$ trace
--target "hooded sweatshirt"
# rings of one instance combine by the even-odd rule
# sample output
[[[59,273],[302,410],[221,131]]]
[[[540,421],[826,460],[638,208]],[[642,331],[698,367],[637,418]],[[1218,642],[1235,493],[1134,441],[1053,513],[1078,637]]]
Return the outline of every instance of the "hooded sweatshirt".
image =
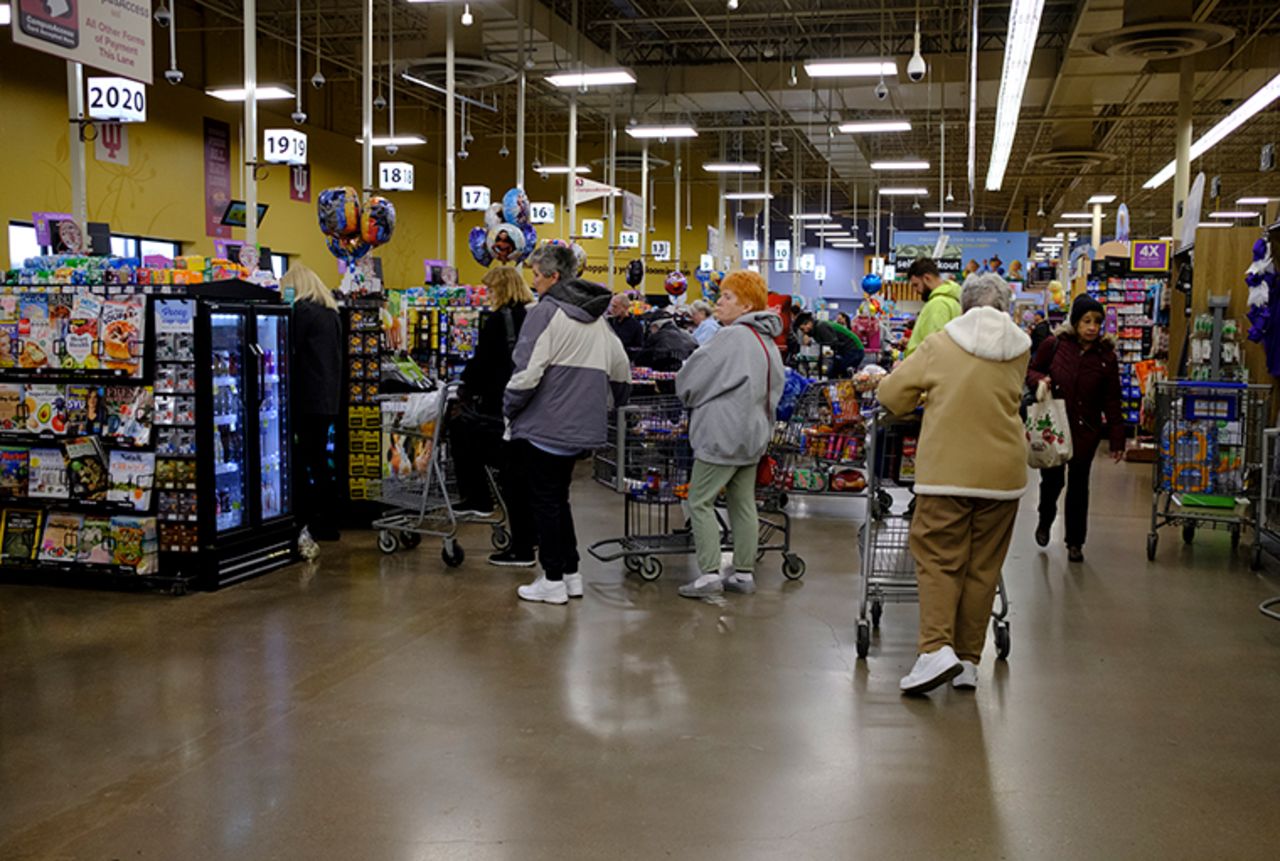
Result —
[[[1018,412],[1029,355],[1030,338],[1003,311],[980,306],[947,323],[939,335],[927,341],[879,384],[878,400],[891,414],[908,414],[924,401],[925,408],[916,461],[916,493],[922,495],[972,497],[1002,500],[1019,498],[1025,490],[1027,447],[1025,430]]]
[[[613,294],[605,287],[580,279],[555,284],[526,315],[513,356],[514,370],[506,388],[503,405],[511,439],[523,439],[551,451],[580,451],[603,447],[607,440],[607,418],[611,396],[614,406],[625,405],[630,389],[630,366],[622,345],[602,317]]]
[[[945,280],[932,290],[917,319],[905,352],[908,357],[917,350],[925,338],[942,330],[952,320],[961,316],[962,308],[960,303],[961,285],[951,280]]]
[[[783,330],[782,320],[775,312],[761,311],[744,314],[692,354],[676,377],[676,393],[690,411],[690,442],[696,459],[716,465],[745,466],[757,463],[765,450],[773,431],[775,415],[785,381],[783,364],[774,340]]]

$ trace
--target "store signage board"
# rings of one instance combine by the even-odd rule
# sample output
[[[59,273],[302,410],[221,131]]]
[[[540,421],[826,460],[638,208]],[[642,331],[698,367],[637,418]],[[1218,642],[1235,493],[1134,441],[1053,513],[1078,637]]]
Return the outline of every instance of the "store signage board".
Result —
[[[714,257],[710,254],[702,254],[700,257],[699,270],[700,272],[709,273],[714,269]]]
[[[131,79],[120,77],[89,77],[87,83],[87,100],[86,105],[90,119],[101,120],[112,120],[122,122],[146,122],[146,86]]]
[[[462,190],[462,210],[467,211],[486,211],[490,205],[491,199],[490,187],[484,186],[463,185]]]
[[[671,243],[667,241],[655,241],[651,242],[651,255],[655,261],[666,261],[670,260],[671,254]]]
[[[293,129],[279,128],[264,130],[263,158],[267,164],[301,165],[307,163],[307,133]]]
[[[37,241],[42,246],[52,246],[52,225],[64,221],[73,221],[73,216],[67,213],[49,212],[33,212],[33,220]]]
[[[1131,254],[1130,267],[1133,272],[1159,272],[1168,271],[1169,267],[1170,245],[1169,241],[1150,241],[1134,240],[1131,246]]]
[[[755,240],[745,240],[742,244],[742,257],[743,261],[755,261],[759,259],[759,242]]]
[[[620,248],[638,248],[640,244],[639,239],[639,233],[635,231],[624,230],[619,232],[619,241],[618,243]]]
[[[583,238],[594,239],[604,238],[604,222],[600,219],[583,219],[581,223],[581,235]]]
[[[530,223],[535,224],[550,224],[555,222],[556,218],[556,207],[554,203],[546,202],[534,202],[530,204]]]
[[[414,191],[414,167],[410,162],[379,162],[379,190],[398,191]]]
[[[814,254],[802,254],[799,258],[799,271],[803,273],[814,273],[816,266],[816,260]]]
[[[784,272],[789,271],[791,262],[791,246],[789,240],[774,240],[774,270],[778,272]]]
[[[148,84],[153,83],[151,3],[110,0],[19,0],[13,4],[12,38],[14,43],[99,69],[110,74],[124,76]]]
[[[823,282],[826,280],[827,272],[825,265],[815,265],[814,272],[815,279],[819,282]]]

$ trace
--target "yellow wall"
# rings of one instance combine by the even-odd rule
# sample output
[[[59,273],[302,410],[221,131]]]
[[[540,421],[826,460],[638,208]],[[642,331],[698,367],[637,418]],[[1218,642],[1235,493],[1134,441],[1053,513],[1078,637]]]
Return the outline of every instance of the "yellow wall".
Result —
[[[232,127],[232,196],[243,198],[238,166],[242,159],[237,142],[242,114],[240,105],[221,103],[192,88],[157,83],[149,88],[148,122],[128,127],[130,162],[127,167],[97,162],[91,142],[86,145],[89,220],[108,222],[114,231],[182,241],[184,253],[212,254],[214,240],[204,235],[203,116],[224,120]],[[33,211],[69,211],[71,203],[65,64],[38,52],[10,46],[0,52],[0,149],[7,167],[0,197],[0,221],[29,220]],[[320,190],[333,185],[360,185],[360,147],[354,140],[308,127],[312,191],[312,203],[290,201],[288,168],[272,167],[259,185],[259,201],[271,205],[259,233],[259,242],[302,261],[336,283],[336,267],[315,224],[315,200]],[[388,284],[405,286],[423,283],[422,259],[443,258],[442,134],[431,134],[428,146],[403,148],[395,158],[415,163],[416,191],[389,194],[397,209],[397,227],[392,242],[379,250]],[[496,141],[481,138],[472,145],[473,157],[458,163],[458,184],[488,184],[496,201],[514,182],[515,160],[498,158]],[[695,186],[692,231],[683,232],[683,271],[690,272],[706,245],[706,227],[716,220],[714,186],[704,180]],[[530,173],[526,182],[531,199],[557,203],[559,224],[538,226],[540,239],[563,235],[565,177],[542,178]],[[658,173],[656,229],[641,241],[675,240],[674,203],[670,167]],[[462,281],[475,284],[485,272],[467,252],[467,234],[483,222],[481,213],[463,213],[456,218],[457,260]],[[259,128],[290,127],[291,102],[274,102],[260,108]],[[579,138],[580,163],[602,156],[603,135],[593,134]],[[585,241],[590,266],[607,262],[607,242]],[[670,264],[656,264],[644,287],[649,292],[658,292]],[[581,204],[577,217],[599,217],[604,212],[604,200]],[[0,261],[8,262],[7,233],[0,230]],[[620,181],[639,193],[638,173]],[[631,256],[618,251],[616,265],[624,266]],[[616,290],[626,285],[620,274],[614,280]],[[591,277],[608,283],[607,276],[599,272]],[[386,120],[379,114],[375,127],[381,129]],[[659,145],[654,154],[670,157]],[[550,149],[563,150],[563,141]]]

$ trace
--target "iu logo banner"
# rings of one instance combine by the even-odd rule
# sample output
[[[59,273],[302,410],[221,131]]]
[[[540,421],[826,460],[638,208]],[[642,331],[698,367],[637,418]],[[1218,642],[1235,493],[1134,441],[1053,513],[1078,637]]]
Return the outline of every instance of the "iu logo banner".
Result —
[[[129,146],[127,126],[117,121],[97,124],[97,136],[95,140],[95,158],[100,162],[129,166]]]
[[[309,165],[295,165],[290,167],[290,196],[291,200],[310,203],[311,198]]]

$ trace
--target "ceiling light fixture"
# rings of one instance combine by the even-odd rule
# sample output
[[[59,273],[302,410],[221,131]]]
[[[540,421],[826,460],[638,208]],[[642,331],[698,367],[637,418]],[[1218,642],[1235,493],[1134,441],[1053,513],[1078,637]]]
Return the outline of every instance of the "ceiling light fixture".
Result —
[[[698,137],[698,133],[694,128],[688,125],[650,126],[635,125],[627,128],[626,133],[631,137],[637,139],[686,138]]]
[[[285,87],[273,85],[263,85],[256,87],[255,96],[256,101],[294,99],[294,93]],[[244,87],[222,87],[205,89],[205,94],[226,102],[244,102],[246,97],[246,91]]]
[[[1242,197],[1237,199],[1236,203],[1240,205],[1265,205],[1271,202],[1280,201],[1280,198],[1255,196],[1256,197]]]
[[[945,211],[928,211],[923,214],[928,218],[943,219],[963,219],[968,217],[965,212]]]
[[[709,162],[702,165],[703,170],[712,173],[758,173],[762,170],[758,163],[750,162]]]
[[[461,24],[465,27],[469,27],[473,24],[474,19],[469,7],[469,2],[464,5],[464,11],[461,17]]]
[[[543,165],[535,170],[541,174],[547,174],[566,175],[570,173],[570,169],[568,165]],[[579,165],[575,167],[574,172],[578,174],[585,174],[590,173],[591,169],[588,165]]]
[[[1208,217],[1212,219],[1247,219],[1260,217],[1260,213],[1251,211],[1216,211],[1209,213]]]
[[[896,62],[880,60],[831,60],[829,61],[808,61],[804,63],[804,69],[809,76],[814,78],[835,77],[873,77],[889,75],[897,76]]]
[[[899,161],[874,161],[870,163],[871,170],[894,171],[905,171],[928,170],[930,166],[929,161],[917,160],[903,160]]]
[[[831,221],[831,218],[829,214],[821,213],[804,213],[791,216],[796,220],[809,221]]]
[[[11,21],[11,10],[9,4],[0,5],[0,26],[10,25]]]
[[[544,79],[551,85],[560,88],[574,88],[600,86],[615,86],[635,84],[636,80],[634,75],[630,70],[622,68],[587,70],[579,72],[566,72],[549,75]]]
[[[841,123],[838,127],[840,132],[853,134],[864,133],[875,133],[904,132],[911,131],[912,127],[910,120],[861,120]]]
[[[1197,226],[1199,228],[1225,228],[1234,227],[1235,225],[1229,222],[1199,222]]]
[[[928,197],[928,189],[921,187],[891,187],[889,188],[879,188],[878,193],[882,196],[917,196]]]
[[[374,136],[372,139],[372,145],[376,147],[421,145],[426,143],[426,139],[421,136],[412,134],[408,135],[381,136]],[[356,137],[356,142],[363,144],[363,137]]]
[[[1210,149],[1280,97],[1280,73],[1267,82],[1253,95],[1211,128],[1191,145],[1190,160],[1195,160]],[[1176,170],[1176,160],[1170,162],[1143,185],[1143,189],[1156,189],[1173,177]]]
[[[964,225],[958,222],[942,221],[926,221],[924,225],[925,228],[936,229],[962,229]]]
[[[994,134],[986,186],[988,191],[997,191],[1001,189],[1017,130],[1019,114],[1045,0],[1013,0],[1009,13],[1003,66],[999,91]]]
[[[1089,205],[1102,204],[1102,205],[1109,204],[1115,201],[1117,196],[1113,194],[1096,194],[1087,199],[1086,203]]]
[[[739,8],[740,0],[727,0],[726,6],[729,11],[735,11]]]
[[[1061,219],[1072,220],[1092,220],[1094,214],[1090,212],[1071,212],[1067,213],[1063,213],[1059,216]],[[1102,212],[1099,216],[1103,219],[1107,219],[1108,215]]]
[[[772,200],[773,194],[766,192],[731,192],[724,195],[724,200],[753,201]]]

